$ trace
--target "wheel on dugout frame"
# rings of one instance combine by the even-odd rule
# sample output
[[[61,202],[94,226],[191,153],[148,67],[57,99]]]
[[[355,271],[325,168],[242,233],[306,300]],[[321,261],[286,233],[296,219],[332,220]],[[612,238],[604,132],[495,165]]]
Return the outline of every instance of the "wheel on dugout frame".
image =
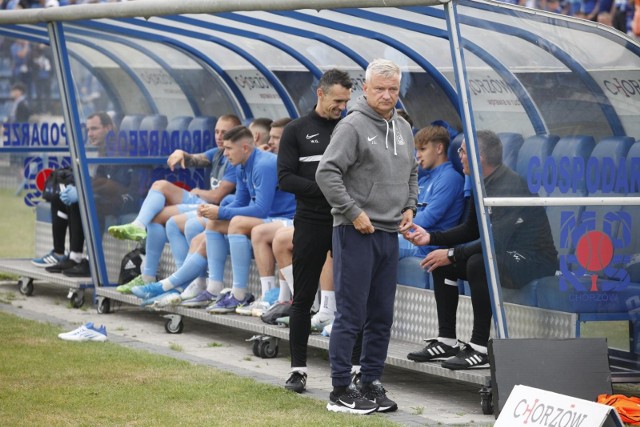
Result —
[[[254,340],[252,346],[252,350],[253,354],[257,357],[261,357],[260,354],[260,341],[261,340],[258,339]]]
[[[277,357],[279,348],[277,343],[275,339],[271,339],[260,340],[259,349],[259,356],[262,358],[273,358]]]
[[[492,398],[492,394],[490,388],[483,387],[480,391],[480,397],[482,413],[485,415],[490,415],[494,413],[494,410]]]
[[[84,294],[81,292],[71,292],[69,298],[71,305],[75,308],[79,308],[83,306],[85,302]]]
[[[106,314],[110,313],[111,309],[111,306],[110,299],[106,298],[103,298],[98,302],[97,309],[98,314]]]
[[[33,283],[33,279],[24,277],[23,277],[19,279],[18,284],[19,289],[20,293],[26,296],[30,296],[33,294],[34,288]]]
[[[173,319],[168,319],[165,323],[165,330],[167,333],[174,334],[179,334],[183,332],[184,325],[182,320],[178,321],[179,322],[174,322]]]

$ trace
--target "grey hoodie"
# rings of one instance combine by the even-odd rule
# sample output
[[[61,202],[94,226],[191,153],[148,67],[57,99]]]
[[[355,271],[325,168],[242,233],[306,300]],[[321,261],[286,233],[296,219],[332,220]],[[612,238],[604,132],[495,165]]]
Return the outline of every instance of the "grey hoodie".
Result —
[[[337,124],[332,135],[330,143],[319,164],[316,174],[317,183],[331,206],[335,225],[352,225],[357,216],[363,211],[368,215],[375,229],[391,232],[396,232],[402,216],[400,212],[403,208],[416,205],[418,192],[417,175],[417,164],[414,154],[414,142],[410,125],[394,111],[391,120],[385,120],[368,105],[365,97],[361,96],[356,101],[349,114]]]

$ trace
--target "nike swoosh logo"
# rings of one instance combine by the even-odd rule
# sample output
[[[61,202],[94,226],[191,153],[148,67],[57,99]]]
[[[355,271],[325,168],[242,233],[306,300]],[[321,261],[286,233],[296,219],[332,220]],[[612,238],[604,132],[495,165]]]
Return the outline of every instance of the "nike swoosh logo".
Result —
[[[373,137],[367,137],[368,141],[370,142],[377,138],[377,135]]]
[[[357,403],[353,402],[350,404],[349,404],[345,402],[340,399],[339,398],[339,402],[345,406],[349,408],[354,409]]]
[[[306,138],[307,139],[311,139],[319,135],[319,133],[315,133],[317,134],[309,135],[307,133]]]

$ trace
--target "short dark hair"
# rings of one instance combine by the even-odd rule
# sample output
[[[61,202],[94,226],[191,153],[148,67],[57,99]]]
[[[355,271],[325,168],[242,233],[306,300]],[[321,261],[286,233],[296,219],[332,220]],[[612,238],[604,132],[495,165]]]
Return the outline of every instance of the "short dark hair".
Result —
[[[420,148],[428,143],[443,143],[445,153],[447,153],[449,147],[450,141],[450,137],[449,133],[447,129],[441,126],[426,126],[418,131],[414,137],[415,147]]]
[[[490,130],[478,130],[476,133],[478,144],[479,153],[484,157],[485,162],[489,165],[496,167],[502,164],[503,149],[501,140],[496,133]]]
[[[285,117],[275,120],[271,123],[271,128],[282,128],[292,121],[292,118],[288,117]]]
[[[89,115],[87,119],[91,119],[95,117],[99,117],[102,126],[105,127],[110,126],[114,127],[115,126],[113,121],[110,115],[104,111],[100,111]]]
[[[233,114],[226,114],[219,117],[218,120],[221,120],[230,121],[234,123],[234,126],[237,126],[241,124],[241,121],[239,117]]]
[[[264,118],[256,118],[252,120],[250,125],[253,126],[264,129],[268,131],[272,125],[272,119],[262,117]]]
[[[327,71],[322,75],[319,81],[318,86],[324,93],[328,93],[333,85],[338,84],[348,89],[352,88],[353,84],[349,74],[341,70],[333,68]]]
[[[26,94],[26,87],[23,83],[19,82],[15,82],[11,87],[11,90],[17,90],[24,94],[25,92]]]
[[[253,135],[251,131],[247,127],[240,125],[241,126],[236,126],[226,132],[223,136],[223,140],[227,140],[233,143],[235,143],[241,139],[246,138],[250,140],[253,144]]]

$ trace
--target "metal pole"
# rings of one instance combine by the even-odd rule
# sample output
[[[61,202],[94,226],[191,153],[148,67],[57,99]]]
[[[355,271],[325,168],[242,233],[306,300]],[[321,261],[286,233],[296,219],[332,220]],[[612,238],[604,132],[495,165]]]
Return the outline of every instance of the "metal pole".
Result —
[[[396,7],[437,5],[446,3],[450,0],[270,0],[266,2],[262,0],[190,0],[186,1],[164,0],[138,0],[120,3],[91,4],[53,8],[3,11],[0,15],[0,24],[29,24],[56,21],[73,21],[93,19],[98,19],[143,17],[147,18],[157,16],[206,13],[216,13],[236,11],[268,10],[331,9],[351,7],[355,8],[378,7]]]
[[[90,183],[90,176],[83,145],[80,120],[77,108],[75,104],[77,99],[69,62],[62,24],[58,22],[48,23],[54,66],[57,74],[64,120],[67,125],[67,132],[76,188],[78,193],[78,200],[91,271],[92,280],[95,286],[108,283],[100,239],[98,231],[94,234],[92,230],[98,230],[98,222],[96,217],[92,215],[89,202],[92,198]]]
[[[485,255],[484,260],[489,280],[489,292],[492,304],[494,325],[497,338],[508,338],[506,317],[502,303],[501,288],[494,255],[493,241],[491,232],[488,213],[483,202],[485,194],[482,176],[480,174],[479,156],[475,132],[475,126],[471,106],[470,92],[467,83],[466,70],[456,8],[457,0],[445,5],[445,14],[448,30],[456,83],[460,100],[460,115],[464,124],[465,138],[474,183],[476,209],[479,219],[482,248]]]

